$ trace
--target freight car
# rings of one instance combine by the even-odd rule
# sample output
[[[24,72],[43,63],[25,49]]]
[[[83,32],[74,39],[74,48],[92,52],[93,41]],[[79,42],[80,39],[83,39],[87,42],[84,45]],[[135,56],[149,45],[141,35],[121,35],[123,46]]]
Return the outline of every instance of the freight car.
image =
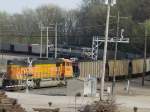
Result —
[[[98,78],[101,76],[102,70],[102,61],[100,60],[98,61],[93,61],[79,62],[79,67],[80,73],[79,78],[83,79],[88,77],[89,75],[93,75],[91,76]]]
[[[28,44],[13,44],[3,43],[2,45],[1,43],[0,50],[3,52],[7,52],[5,53],[9,52],[14,53],[19,53],[30,54],[39,55],[40,54],[40,50],[41,48],[39,44],[30,44],[32,45]],[[44,44],[42,47],[42,53],[45,54],[46,52],[46,47]]]
[[[125,78],[133,77],[142,76],[142,74],[144,71],[144,59],[133,59],[131,60],[108,60],[106,64],[106,73],[105,75],[106,79],[111,79],[114,75],[118,78],[123,78],[127,77]],[[89,74],[94,77],[99,78],[101,77],[102,71],[102,61],[98,60],[100,61],[91,61],[79,62],[79,67],[80,73],[79,77],[82,79],[87,78]],[[150,58],[147,58],[146,61],[146,73],[149,73],[150,71]]]
[[[129,62],[131,61],[127,60],[109,60],[108,63],[108,71],[109,69],[108,73],[109,77],[113,77],[113,75],[118,76],[127,76],[129,73]]]
[[[0,45],[0,50],[3,52],[10,53],[8,52],[13,53],[20,53],[25,54],[36,55],[40,55],[41,49],[41,48],[40,44],[19,44],[21,43],[14,44],[4,43]],[[57,48],[58,53],[58,57],[62,57],[66,58],[65,57],[69,58],[70,56],[70,58],[73,57],[77,57],[81,59],[86,58],[83,56],[82,55],[83,50],[80,48],[73,47],[73,49],[69,48],[72,46],[66,48],[62,46],[58,45],[58,50]],[[48,52],[49,50],[49,56],[54,57],[54,47],[53,45],[49,45]],[[44,57],[46,54],[47,49],[46,45],[43,45],[42,48],[42,53]]]
[[[7,68],[7,73],[3,81],[3,88],[13,87],[17,87],[18,85],[22,86],[25,85],[27,80],[32,80],[33,84],[33,85],[35,88],[39,88],[40,87],[40,83],[42,79],[60,80],[63,80],[68,78],[72,78],[73,76],[73,71],[72,62],[70,60],[66,59],[38,59],[33,61],[32,66],[29,67],[27,61],[18,60],[8,61]]]

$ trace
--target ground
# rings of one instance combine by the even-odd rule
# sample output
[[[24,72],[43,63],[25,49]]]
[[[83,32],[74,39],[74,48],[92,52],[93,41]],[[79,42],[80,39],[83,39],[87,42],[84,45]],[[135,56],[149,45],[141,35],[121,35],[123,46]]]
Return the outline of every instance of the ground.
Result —
[[[79,92],[82,93],[83,93],[84,84],[83,81],[76,79],[72,80],[69,80],[68,82],[68,86],[66,87],[56,87],[50,88],[34,89],[29,91],[29,94],[24,93],[24,91],[17,92],[7,92],[8,96],[15,98],[17,98],[21,105],[22,104],[28,111],[32,111],[32,108],[41,107],[48,107],[48,102],[52,102],[53,103],[52,108],[59,107],[61,110],[61,112],[75,112],[75,94]],[[115,99],[118,106],[120,112],[133,112],[133,108],[136,107],[138,107],[139,111],[137,112],[149,112],[150,108],[150,84],[149,80],[150,76],[147,76],[145,81],[145,85],[143,88],[141,85],[141,78],[138,78],[130,80],[130,86],[129,93],[125,90],[126,84],[127,86],[127,81],[121,81],[116,83],[116,87],[115,89],[116,91],[114,99]],[[94,102],[95,100],[99,100],[99,97],[93,97],[95,98],[88,97],[90,98],[84,97],[78,97],[76,101],[76,107],[81,107],[87,104]],[[111,83],[109,82],[105,84],[107,86],[111,86]],[[99,89],[100,85],[99,87],[98,85],[98,91]]]
[[[18,101],[28,112],[32,112],[33,111],[32,108],[49,108],[48,103],[48,102],[52,102],[52,104],[51,108],[60,108],[61,112],[75,112],[75,106],[77,111],[79,109],[81,108],[87,104],[91,104],[93,102],[97,100],[99,100],[99,98],[87,97],[77,97],[76,100],[76,104],[75,101],[75,97],[71,96],[56,96],[38,95],[33,94],[19,93],[15,93],[7,92],[7,94],[9,97],[18,99]],[[149,112],[150,108],[150,96],[144,97],[146,96],[138,96],[134,97],[130,96],[131,97],[125,96],[117,96],[116,101],[120,112],[133,112],[133,107],[135,106],[139,108],[139,112]]]

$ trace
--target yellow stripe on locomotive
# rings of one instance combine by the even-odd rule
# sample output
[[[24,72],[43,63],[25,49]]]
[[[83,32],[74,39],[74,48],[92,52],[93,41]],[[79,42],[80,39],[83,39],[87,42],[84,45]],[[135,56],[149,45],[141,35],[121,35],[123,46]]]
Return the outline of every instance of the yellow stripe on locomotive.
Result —
[[[58,60],[52,59],[45,60],[39,59],[41,60],[36,60],[33,62],[33,66],[32,67],[28,67],[28,64],[22,61],[18,61],[18,60],[11,61],[8,63],[7,70],[7,78],[11,80],[26,80],[27,77],[33,79],[38,79],[55,78],[69,78],[73,77],[73,73],[72,62],[70,60],[64,59],[56,59]]]

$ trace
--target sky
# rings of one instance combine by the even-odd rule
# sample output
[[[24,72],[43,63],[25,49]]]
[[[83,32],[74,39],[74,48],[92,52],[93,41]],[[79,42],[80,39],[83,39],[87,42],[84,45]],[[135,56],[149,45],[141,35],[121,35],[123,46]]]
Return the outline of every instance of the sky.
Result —
[[[60,6],[62,8],[64,8],[68,10],[70,9],[74,9],[79,7],[81,3],[82,0],[0,0],[0,11],[5,11],[9,13],[21,13],[22,11],[23,10],[27,8],[35,9],[36,8],[39,6],[46,4],[52,4]]]

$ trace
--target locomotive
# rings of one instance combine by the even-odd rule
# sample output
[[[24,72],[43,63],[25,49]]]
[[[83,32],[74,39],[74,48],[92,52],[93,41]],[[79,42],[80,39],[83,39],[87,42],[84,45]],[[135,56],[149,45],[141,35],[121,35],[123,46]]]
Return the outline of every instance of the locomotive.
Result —
[[[14,86],[18,87],[18,85],[22,86],[26,85],[26,81],[28,80],[32,80],[34,88],[40,88],[40,84],[41,80],[45,79],[58,80],[65,80],[73,77],[73,72],[72,61],[68,60],[70,59],[66,59],[60,58],[62,59],[37,59],[33,61],[31,67],[29,64],[26,60],[11,60],[7,62],[7,72],[4,79],[3,80],[3,88],[16,87]]]

